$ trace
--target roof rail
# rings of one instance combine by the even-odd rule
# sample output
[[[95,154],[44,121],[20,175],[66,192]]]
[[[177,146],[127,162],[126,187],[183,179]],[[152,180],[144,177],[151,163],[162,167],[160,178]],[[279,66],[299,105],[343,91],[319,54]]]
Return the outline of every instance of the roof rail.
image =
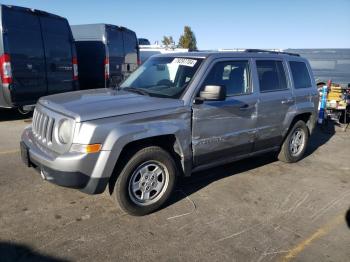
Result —
[[[279,54],[284,54],[294,56],[300,56],[299,54],[295,53],[286,52],[280,51],[275,51],[259,49],[245,49],[244,52],[253,53],[262,53]]]

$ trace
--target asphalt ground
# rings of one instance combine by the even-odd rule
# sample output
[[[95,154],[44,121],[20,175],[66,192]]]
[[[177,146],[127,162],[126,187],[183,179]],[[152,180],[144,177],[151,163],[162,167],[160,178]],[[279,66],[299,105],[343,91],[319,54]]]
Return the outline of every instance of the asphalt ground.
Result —
[[[34,170],[25,167],[21,162],[19,152],[19,140],[23,128],[30,123],[30,119],[19,115],[12,111],[0,111],[0,261],[350,261],[350,229],[345,220],[350,214],[350,129],[346,132],[331,124],[323,130],[317,129],[310,142],[306,157],[298,163],[288,164],[277,161],[271,154],[244,160],[195,174],[190,179],[182,179],[167,206],[155,213],[142,217],[130,217],[115,206],[113,198],[106,193],[94,196],[87,195],[75,190],[59,187],[42,180]]]

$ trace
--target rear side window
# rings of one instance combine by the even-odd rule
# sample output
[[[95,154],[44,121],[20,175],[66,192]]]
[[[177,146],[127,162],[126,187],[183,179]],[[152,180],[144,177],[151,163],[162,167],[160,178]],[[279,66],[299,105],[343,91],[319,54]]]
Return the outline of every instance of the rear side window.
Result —
[[[248,61],[227,61],[221,62],[216,63],[209,73],[203,85],[222,85],[226,87],[227,96],[239,95],[248,94],[252,92],[250,82],[249,65]]]
[[[257,60],[256,62],[259,80],[260,90],[261,92],[265,92],[283,90],[288,88],[287,86],[287,82],[285,72],[284,70],[282,61],[266,60]]]
[[[307,88],[312,86],[310,76],[307,68],[305,63],[303,62],[290,61],[289,64],[291,69],[294,85],[295,88],[298,89],[303,88]]]

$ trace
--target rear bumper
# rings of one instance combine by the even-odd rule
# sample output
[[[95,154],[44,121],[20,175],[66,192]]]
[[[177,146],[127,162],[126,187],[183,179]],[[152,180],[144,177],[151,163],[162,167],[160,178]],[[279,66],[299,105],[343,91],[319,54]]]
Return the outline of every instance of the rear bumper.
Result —
[[[15,107],[12,102],[11,100],[11,96],[9,86],[8,84],[0,84],[0,107],[5,108],[11,108]]]
[[[21,153],[23,162],[29,167],[35,168],[40,173],[42,178],[50,182],[60,186],[78,189],[83,192],[89,194],[98,194],[104,192],[109,180],[109,177],[100,176],[101,172],[94,172],[96,166],[101,159],[104,158],[104,154],[99,153],[93,154],[83,154],[79,153],[63,155],[59,156],[44,149],[31,138],[31,133],[30,129],[26,129],[22,135],[21,146]]]

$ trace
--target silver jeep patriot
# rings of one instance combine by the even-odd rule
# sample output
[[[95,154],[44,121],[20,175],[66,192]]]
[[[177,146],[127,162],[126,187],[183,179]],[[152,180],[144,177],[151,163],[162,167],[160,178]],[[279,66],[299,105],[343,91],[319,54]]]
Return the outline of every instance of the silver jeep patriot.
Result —
[[[112,89],[98,89],[72,92],[44,97],[39,100],[34,111],[32,125],[24,130],[21,140],[21,155],[25,164],[38,170],[43,178],[58,185],[77,189],[90,194],[102,193],[107,187],[122,209],[131,215],[145,215],[161,207],[169,198],[174,187],[177,176],[190,176],[192,172],[264,153],[277,153],[279,159],[285,162],[296,162],[303,157],[317,118],[318,96],[311,69],[307,61],[295,54],[257,50],[247,50],[240,52],[202,52],[169,54],[153,56],[142,65],[119,86]]]

